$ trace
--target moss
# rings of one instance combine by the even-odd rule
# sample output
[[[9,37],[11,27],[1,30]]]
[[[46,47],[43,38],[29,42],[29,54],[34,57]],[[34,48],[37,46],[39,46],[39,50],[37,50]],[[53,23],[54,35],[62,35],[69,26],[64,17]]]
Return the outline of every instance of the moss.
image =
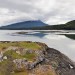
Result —
[[[19,72],[12,74],[15,75],[28,75],[28,72],[24,71],[26,72]]]
[[[23,57],[30,61],[32,61],[36,58],[36,54],[34,53],[28,53],[24,55],[23,56]]]
[[[3,55],[9,57],[10,59],[10,55],[13,59],[19,59],[26,58],[27,60],[32,61],[36,58],[36,54],[34,53],[26,53],[25,55],[21,55],[12,50],[10,50],[6,51]]]
[[[10,54],[13,59],[18,59],[23,58],[23,57],[14,51],[13,50],[9,50],[7,51],[2,55],[9,57],[10,57]]]
[[[32,43],[24,42],[19,42],[19,46],[22,47],[35,50],[38,49],[42,48],[41,47],[41,45],[40,47],[37,43],[31,42]]]
[[[30,42],[10,42],[4,43],[6,42],[0,42],[0,50],[2,50],[11,46],[21,47],[29,49],[37,50],[41,48],[42,47],[37,44],[38,43]]]

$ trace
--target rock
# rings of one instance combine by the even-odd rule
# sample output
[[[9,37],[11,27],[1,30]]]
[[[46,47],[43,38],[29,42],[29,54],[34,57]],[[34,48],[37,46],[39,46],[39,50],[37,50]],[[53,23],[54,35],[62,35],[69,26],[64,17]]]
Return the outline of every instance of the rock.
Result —
[[[1,51],[0,56],[0,63],[3,59],[3,53]]]
[[[7,58],[7,56],[5,56],[4,55],[3,60],[6,60]]]
[[[43,62],[44,58],[45,57],[37,56],[39,57],[35,60],[37,61],[31,62],[25,59],[16,59],[12,61],[17,65],[15,66],[19,69],[20,69],[24,67],[26,69],[32,69],[42,62]]]
[[[69,65],[69,66],[72,70],[74,67],[70,64]]]
[[[26,53],[30,54],[34,53],[34,50],[26,50],[27,51],[24,53],[28,54]]]
[[[75,75],[75,64],[66,56],[57,50],[53,49],[54,48],[49,48],[46,44],[37,42],[34,43],[37,43],[40,47],[41,45],[41,49],[37,50],[27,49],[21,47],[17,47],[11,46],[6,49],[7,52],[8,48],[10,50],[15,50],[13,51],[17,53],[22,56],[23,56],[28,53],[29,54],[35,53],[36,55],[35,60],[32,60],[30,61],[23,57],[21,58],[16,59],[14,58],[10,61],[14,61],[13,62],[16,66],[17,71],[24,72],[22,71],[27,71],[30,73],[28,74],[41,75],[50,75],[51,72],[53,73],[51,75]],[[5,55],[3,58],[3,53],[6,51],[0,53],[0,62],[4,59],[8,60],[7,59],[7,58]],[[8,43],[10,42],[3,42],[7,44]],[[32,43],[30,41],[27,43]],[[8,67],[10,65],[9,63]],[[13,71],[15,72],[14,69]],[[40,73],[42,74],[39,74]]]
[[[25,59],[16,59],[12,61],[16,64],[16,68],[21,69],[23,68],[28,69],[29,62]]]
[[[21,54],[20,51],[16,51],[16,53]]]
[[[51,64],[51,62],[55,62],[56,63],[56,67],[53,66],[53,67],[57,73],[56,75],[75,75],[75,67],[74,69],[75,65],[74,64],[68,57],[56,50],[51,48],[48,48],[47,51],[47,55],[45,55],[45,59],[48,59],[50,61],[48,62],[45,61],[44,64]],[[70,66],[70,64],[71,64],[71,65]]]

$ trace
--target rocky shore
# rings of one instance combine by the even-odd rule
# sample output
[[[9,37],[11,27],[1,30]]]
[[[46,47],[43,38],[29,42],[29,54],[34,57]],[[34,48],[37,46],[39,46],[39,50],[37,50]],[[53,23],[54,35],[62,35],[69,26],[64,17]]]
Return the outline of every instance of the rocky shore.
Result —
[[[0,75],[75,75],[75,64],[66,56],[60,52],[52,48],[49,48],[46,44],[38,42],[24,41],[26,42],[11,42],[5,41],[7,42],[0,42],[0,44],[5,44],[3,45],[8,44],[5,46],[0,45],[0,46],[2,50],[0,50]],[[31,45],[35,46],[35,43],[37,47],[33,49],[34,48],[30,47]]]

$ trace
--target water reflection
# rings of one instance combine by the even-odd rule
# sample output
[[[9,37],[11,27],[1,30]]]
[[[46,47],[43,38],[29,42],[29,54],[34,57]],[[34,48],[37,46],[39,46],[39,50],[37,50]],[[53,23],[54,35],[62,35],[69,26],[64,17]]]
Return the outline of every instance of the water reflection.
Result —
[[[0,30],[0,41],[32,41],[36,42],[34,41],[46,43],[49,47],[54,48],[65,54],[70,58],[75,61],[75,40],[69,39],[72,38],[74,38],[75,35],[72,35],[72,36],[68,34],[69,35],[59,35],[54,33],[48,32],[49,33],[44,33],[33,31],[24,31],[29,33],[24,34],[16,34],[16,32],[20,32],[20,30],[17,31],[13,30],[15,31],[11,30],[12,31],[8,30],[3,30],[5,31]],[[69,38],[67,38],[68,36]]]
[[[65,36],[71,39],[75,40],[75,34],[65,34]]]
[[[24,35],[29,35],[39,37],[41,38],[45,36],[47,34],[42,33],[42,35],[39,31],[38,33],[30,34],[26,34]]]

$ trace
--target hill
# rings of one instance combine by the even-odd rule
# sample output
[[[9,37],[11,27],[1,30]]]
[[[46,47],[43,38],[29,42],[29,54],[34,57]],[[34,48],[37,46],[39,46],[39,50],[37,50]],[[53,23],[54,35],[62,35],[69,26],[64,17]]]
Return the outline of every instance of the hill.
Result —
[[[38,30],[75,30],[75,20],[68,22],[65,24],[53,25],[48,25],[43,27],[39,27],[35,28],[37,27],[31,29],[33,29],[33,30],[37,29]]]
[[[39,20],[35,20],[37,21],[28,21],[20,22],[8,25],[0,27],[0,29],[29,29],[27,28],[31,29],[30,28],[38,27],[42,27],[48,25]]]
[[[66,24],[66,28],[69,29],[75,29],[75,20],[71,21],[67,23]]]

